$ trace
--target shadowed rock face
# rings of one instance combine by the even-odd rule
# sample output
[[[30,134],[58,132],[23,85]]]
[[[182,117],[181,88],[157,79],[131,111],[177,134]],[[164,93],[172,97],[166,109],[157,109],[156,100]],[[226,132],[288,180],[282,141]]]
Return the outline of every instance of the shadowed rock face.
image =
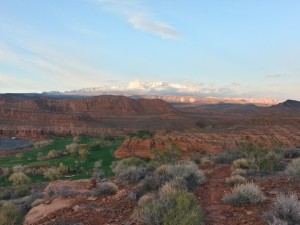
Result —
[[[0,135],[6,136],[33,137],[37,137],[50,134],[75,135],[82,134],[91,135],[112,134],[119,134],[126,133],[126,129],[149,129],[170,128],[174,129],[187,126],[187,119],[177,110],[164,101],[156,99],[152,100],[140,99],[136,100],[121,96],[100,96],[88,98],[78,98],[58,99],[35,96],[9,95],[0,95]]]
[[[300,102],[298,101],[292,100],[288,100],[284,102],[274,106],[270,107],[271,109],[276,110],[287,111],[287,110],[289,111],[300,112]]]

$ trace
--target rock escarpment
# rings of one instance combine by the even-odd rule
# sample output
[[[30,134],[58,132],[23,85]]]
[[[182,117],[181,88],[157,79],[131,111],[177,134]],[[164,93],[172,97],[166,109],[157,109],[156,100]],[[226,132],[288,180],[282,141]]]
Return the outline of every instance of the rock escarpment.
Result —
[[[113,135],[123,134],[132,129],[151,129],[170,128],[174,129],[189,126],[185,117],[177,110],[162,100],[131,99],[123,96],[100,96],[88,98],[72,98],[58,99],[35,96],[9,95],[0,95],[0,135],[5,136],[31,137],[36,138],[47,135],[55,134],[64,135],[75,135],[84,134],[88,135],[115,134]]]

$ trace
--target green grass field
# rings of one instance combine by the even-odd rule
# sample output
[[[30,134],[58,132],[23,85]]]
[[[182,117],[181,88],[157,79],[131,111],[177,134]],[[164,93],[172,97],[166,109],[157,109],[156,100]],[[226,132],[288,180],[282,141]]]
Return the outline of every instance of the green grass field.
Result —
[[[65,156],[53,159],[42,161],[37,160],[38,153],[41,152],[45,155],[47,155],[49,151],[54,150],[59,151],[65,149],[67,145],[72,143],[73,139],[60,137],[55,139],[51,144],[45,147],[38,149],[33,149],[32,151],[24,152],[20,157],[12,156],[0,158],[0,167],[2,168],[6,167],[11,168],[16,165],[37,166],[57,166],[62,163],[70,168],[76,168],[76,161],[80,161],[77,157],[70,155]],[[85,162],[77,164],[80,167],[84,168],[85,172],[81,172],[70,174],[71,175],[76,175],[70,179],[77,179],[90,178],[94,165],[95,161],[102,160],[102,170],[105,172],[106,176],[113,176],[110,166],[113,161],[118,160],[113,156],[114,151],[118,148],[123,141],[123,138],[117,138],[110,144],[105,144],[99,148],[90,151],[87,157]],[[79,139],[79,144],[90,144],[94,143],[98,141],[103,141],[103,138],[92,138],[84,136],[80,136]],[[39,182],[50,181],[42,176],[30,175],[32,182]],[[0,177],[0,186],[8,186],[12,184],[8,181],[8,177]],[[69,179],[71,178],[62,176],[60,179]]]

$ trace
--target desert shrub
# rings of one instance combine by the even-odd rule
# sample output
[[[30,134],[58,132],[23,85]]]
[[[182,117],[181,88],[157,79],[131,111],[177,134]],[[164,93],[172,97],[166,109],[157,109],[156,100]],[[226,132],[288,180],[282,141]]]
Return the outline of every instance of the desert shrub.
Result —
[[[230,186],[236,186],[234,185],[242,184],[246,183],[246,179],[242,176],[238,175],[233,175],[235,176],[232,176],[228,178],[226,178],[226,183]]]
[[[12,168],[12,169],[14,173],[21,172],[23,172],[24,173],[27,167],[22,165],[17,165]]]
[[[35,207],[43,203],[45,201],[42,199],[37,199],[33,201],[30,206],[31,206],[31,208]]]
[[[99,196],[108,195],[112,195],[116,194],[118,190],[118,186],[113,183],[109,182],[102,182],[104,183],[100,183],[98,187],[95,188],[94,192],[94,196],[101,197]]]
[[[300,224],[300,200],[298,200],[297,194],[293,193],[287,195],[280,193],[275,199],[271,207],[271,210],[267,212],[266,217],[267,220],[270,225],[277,224],[284,224],[291,225]]]
[[[25,173],[21,172],[17,172],[13,173],[9,178],[9,181],[12,181],[14,186],[18,186],[25,185],[29,184],[31,181],[31,180]]]
[[[300,159],[294,159],[288,166],[286,170],[287,172],[293,179],[300,180]]]
[[[166,170],[166,172],[171,178],[180,177],[184,178],[187,182],[187,186],[189,189],[193,189],[202,184],[205,182],[205,175],[203,171],[198,168],[197,164],[191,161],[182,161],[173,165],[171,164],[167,165]]]
[[[232,164],[235,169],[248,169],[249,167],[249,163],[247,159],[243,158],[239,159],[238,159],[234,161],[233,162]]]
[[[151,197],[147,201],[143,200],[139,207],[135,210],[132,216],[133,221],[140,224],[149,225],[184,225],[188,224],[199,225],[203,224],[204,218],[203,213],[200,207],[199,207],[197,199],[192,194],[185,191],[180,191],[176,192],[173,192],[165,195],[161,194],[159,198],[155,199]]]
[[[44,171],[44,177],[50,179],[52,181],[59,178],[60,176],[61,178],[61,174],[58,168],[52,167],[53,168],[49,168]]]
[[[132,166],[140,167],[141,166],[146,166],[146,162],[143,160],[139,158],[134,157],[130,157],[130,158],[123,159],[118,161],[114,161],[111,166],[112,171],[116,174],[117,174],[123,171]]]
[[[160,192],[164,194],[167,194],[175,191],[184,190],[186,191],[187,189],[187,182],[184,178],[180,177],[175,177],[174,179],[166,183],[161,187]]]
[[[4,168],[0,168],[0,177],[8,176],[10,173],[10,169],[6,167]]]
[[[68,174],[69,170],[69,167],[65,165],[62,163],[60,163],[58,168],[59,172],[63,175]]]
[[[130,166],[132,167],[127,168],[127,169],[122,171],[117,174],[116,175],[119,180],[126,184],[132,184],[136,183],[141,180],[146,176],[147,172],[148,172],[146,168],[144,167]]]
[[[176,145],[174,144],[169,144],[166,149],[162,150],[158,150],[154,149],[152,151],[153,156],[154,154],[155,160],[161,164],[175,163],[181,159],[183,152],[183,150]]]
[[[54,150],[52,150],[48,152],[47,157],[49,159],[53,159],[59,157],[59,152]]]
[[[283,152],[284,158],[288,158],[288,159],[292,158],[296,158],[300,157],[300,148],[287,148],[289,149],[285,149]]]
[[[157,195],[153,193],[148,193],[144,195],[139,199],[138,204],[138,206],[143,207],[150,203],[157,198]]]
[[[242,169],[236,169],[232,171],[231,175],[233,176],[237,175],[244,176],[246,175],[246,171]]]
[[[238,206],[246,204],[257,204],[263,202],[265,198],[263,193],[259,187],[259,186],[253,183],[248,183],[244,184],[241,184],[236,186],[232,189],[230,193],[228,193],[224,196],[222,200],[227,204]]]
[[[93,173],[92,177],[94,178],[96,182],[100,182],[105,176],[105,174],[101,168],[99,167],[94,166]]]
[[[22,219],[23,217],[21,212],[18,207],[11,203],[7,203],[2,206],[2,208],[0,205],[0,225],[18,225],[22,223]]]
[[[233,161],[238,159],[243,158],[243,156],[241,152],[237,151],[224,151],[214,157],[213,160],[215,162],[221,164],[229,164],[233,162]]]
[[[254,171],[266,172],[270,172],[274,170],[278,170],[282,169],[283,166],[281,164],[283,160],[283,158],[280,150],[277,149],[269,150],[258,145],[253,143],[245,142],[244,143],[240,143],[240,148],[243,149],[246,158],[248,162],[248,167]]]
[[[43,141],[37,142],[33,144],[34,148],[38,149],[36,148],[42,148],[47,146],[53,142],[52,140],[45,140]]]
[[[166,182],[170,180],[170,177],[166,175],[162,174],[159,174],[155,172],[153,172],[151,173],[146,175],[146,177],[140,182],[139,187],[140,188],[142,188],[145,192],[154,191],[152,190],[157,190]]]
[[[13,190],[6,188],[0,192],[0,200],[7,200],[11,199],[14,195],[14,194]]]
[[[148,139],[153,137],[154,135],[154,133],[153,133],[148,130],[140,130],[135,133],[132,133],[134,132],[128,134],[129,138],[145,139]]]
[[[30,193],[30,191],[27,185],[19,185],[21,186],[17,186],[15,189],[15,195],[19,197],[23,197],[29,195]]]
[[[79,147],[80,149],[80,144],[76,143],[72,143],[66,146],[66,150],[73,155],[78,153]]]

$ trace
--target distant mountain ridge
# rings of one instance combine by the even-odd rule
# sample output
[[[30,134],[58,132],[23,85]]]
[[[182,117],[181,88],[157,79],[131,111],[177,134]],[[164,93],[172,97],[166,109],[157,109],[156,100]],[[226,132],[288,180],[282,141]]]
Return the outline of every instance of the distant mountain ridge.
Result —
[[[138,94],[133,92],[127,91],[123,91],[120,89],[116,88],[112,90],[108,91],[101,87],[95,87],[93,88],[87,88],[76,90],[64,92],[44,92],[43,95],[48,96],[90,96],[105,95],[109,94],[110,95],[121,95],[135,99],[141,99],[139,98],[148,99],[160,99],[165,101],[169,103],[187,103],[195,105],[218,104],[226,103],[227,104],[253,104],[259,106],[265,106],[265,107],[269,106],[276,105],[282,102],[280,100],[272,98],[230,98],[208,97],[181,96],[175,96],[159,94]],[[163,87],[168,84],[161,83],[146,83],[144,87],[147,89],[153,87]]]
[[[281,110],[298,111],[300,111],[300,101],[292,100],[286,100],[286,101],[274,106],[270,107],[270,109]]]

